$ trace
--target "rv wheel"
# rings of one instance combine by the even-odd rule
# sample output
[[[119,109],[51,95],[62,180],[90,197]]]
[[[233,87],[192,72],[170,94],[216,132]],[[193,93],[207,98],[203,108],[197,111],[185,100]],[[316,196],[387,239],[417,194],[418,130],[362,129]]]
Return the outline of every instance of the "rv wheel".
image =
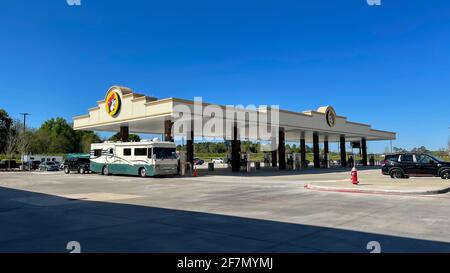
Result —
[[[102,170],[102,175],[108,176],[109,174],[108,166],[104,166]]]
[[[142,177],[146,177],[147,176],[146,169],[144,168],[140,168],[139,171],[139,176]]]

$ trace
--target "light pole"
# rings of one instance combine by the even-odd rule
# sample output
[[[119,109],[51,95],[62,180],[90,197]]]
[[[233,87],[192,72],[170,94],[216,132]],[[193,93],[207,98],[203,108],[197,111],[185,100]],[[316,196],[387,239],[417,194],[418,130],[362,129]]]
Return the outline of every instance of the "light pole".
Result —
[[[448,127],[449,131],[448,144],[448,152],[450,158],[450,127]]]
[[[26,144],[25,146],[26,136],[26,120],[27,116],[32,115],[29,113],[21,113],[19,114],[23,116],[23,130],[22,145],[23,149],[22,150],[22,157],[21,159],[23,168],[24,168],[24,164],[23,163],[26,150],[25,152],[25,150]],[[29,169],[30,171],[30,168]]]

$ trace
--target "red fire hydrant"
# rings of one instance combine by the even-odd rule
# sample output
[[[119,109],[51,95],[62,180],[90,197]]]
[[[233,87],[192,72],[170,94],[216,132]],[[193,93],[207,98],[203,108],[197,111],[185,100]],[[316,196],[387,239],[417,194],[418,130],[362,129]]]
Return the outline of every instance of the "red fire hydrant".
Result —
[[[359,184],[358,177],[358,173],[356,167],[353,167],[352,171],[351,172],[351,176],[352,184],[356,185]]]

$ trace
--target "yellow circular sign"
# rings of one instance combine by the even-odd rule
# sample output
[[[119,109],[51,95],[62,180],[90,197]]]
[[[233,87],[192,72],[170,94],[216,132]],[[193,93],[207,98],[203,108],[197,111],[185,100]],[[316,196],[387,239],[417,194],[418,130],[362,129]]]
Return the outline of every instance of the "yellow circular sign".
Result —
[[[115,91],[110,91],[107,95],[105,101],[106,110],[108,114],[112,117],[116,117],[119,112],[121,108],[121,100],[119,94]]]
[[[329,107],[326,112],[326,117],[327,123],[330,127],[334,127],[336,123],[336,119],[337,117],[336,113],[333,108]]]

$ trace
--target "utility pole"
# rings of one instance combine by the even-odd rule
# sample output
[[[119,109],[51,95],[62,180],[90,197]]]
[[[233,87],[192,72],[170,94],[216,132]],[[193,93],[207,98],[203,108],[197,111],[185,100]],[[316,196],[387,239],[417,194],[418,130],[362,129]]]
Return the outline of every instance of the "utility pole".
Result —
[[[21,113],[19,114],[23,116],[23,136],[22,143],[23,147],[25,147],[24,140],[25,142],[26,134],[26,120],[27,116],[32,115],[29,113]],[[23,166],[25,165],[23,163],[25,154],[23,154],[27,151],[22,151],[22,159],[21,157],[22,165]],[[31,169],[29,165],[29,170]],[[23,167],[21,167],[23,168],[25,167]]]
[[[450,157],[450,135],[449,133],[448,142],[448,154]],[[450,130],[450,127],[447,128]]]

